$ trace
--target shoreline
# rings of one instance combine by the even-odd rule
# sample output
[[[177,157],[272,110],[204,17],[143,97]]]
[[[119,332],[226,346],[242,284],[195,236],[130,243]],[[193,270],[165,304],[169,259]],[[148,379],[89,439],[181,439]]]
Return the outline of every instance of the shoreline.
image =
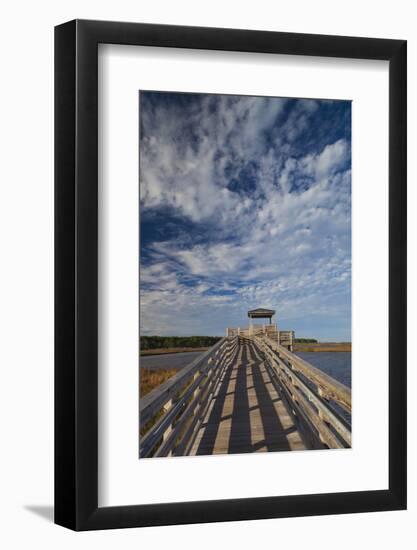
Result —
[[[203,352],[208,350],[208,347],[198,347],[194,348],[161,348],[151,349],[140,351],[140,356],[144,357],[145,356],[159,355],[170,354],[182,353],[191,352]]]
[[[316,343],[294,343],[294,353],[301,352],[351,352],[351,343],[347,342],[342,343],[324,342],[320,342]],[[182,347],[180,348],[159,348],[140,351],[140,356],[143,357],[157,355],[161,355],[183,353],[203,352],[209,349],[208,347],[204,347],[186,348]]]

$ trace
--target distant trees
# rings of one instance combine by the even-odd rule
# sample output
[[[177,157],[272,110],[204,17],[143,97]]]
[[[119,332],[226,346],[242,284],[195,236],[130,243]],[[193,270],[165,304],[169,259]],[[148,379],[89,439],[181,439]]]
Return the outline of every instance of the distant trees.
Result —
[[[140,336],[140,349],[143,350],[170,348],[187,348],[210,347],[222,338],[221,337],[205,336],[191,336],[187,337],[165,336]]]
[[[212,346],[221,339],[221,337],[207,336],[190,336],[186,337],[168,336],[140,336],[140,351],[156,349],[177,348],[189,348],[210,347]],[[295,338],[295,343],[318,343],[318,339],[308,338]]]

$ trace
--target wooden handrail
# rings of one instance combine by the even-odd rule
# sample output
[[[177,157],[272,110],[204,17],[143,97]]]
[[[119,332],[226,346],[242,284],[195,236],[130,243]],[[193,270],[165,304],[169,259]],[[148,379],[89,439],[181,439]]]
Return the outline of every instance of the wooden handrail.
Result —
[[[296,355],[268,337],[261,338],[271,349],[277,352],[280,357],[286,359],[291,365],[293,369],[299,372],[318,387],[321,395],[327,399],[332,399],[343,407],[347,412],[351,413],[351,391],[347,386],[333,378]]]
[[[350,413],[351,409],[351,394],[350,389],[297,356],[266,336],[262,337],[254,336],[252,340],[264,354],[270,369],[275,369],[278,382],[282,392],[286,397],[298,415],[312,430],[317,432],[320,441],[330,448],[342,448],[346,446],[351,446],[351,428],[345,418],[330,405],[330,399]]]
[[[207,363],[214,356],[216,351],[218,350],[225,344],[226,338],[223,338],[218,342],[214,346],[198,357],[188,365],[182,369],[176,374],[165,382],[141,398],[139,410],[141,426],[147,422],[174,396],[184,387],[201,365]]]
[[[141,399],[140,408],[140,426],[142,430],[147,424],[151,424],[146,433],[142,435],[140,442],[140,456],[166,456],[170,454],[175,454],[176,447],[188,448],[194,434],[194,427],[201,416],[212,388],[217,382],[224,367],[232,357],[237,345],[238,338],[223,338],[207,351],[171,378]]]

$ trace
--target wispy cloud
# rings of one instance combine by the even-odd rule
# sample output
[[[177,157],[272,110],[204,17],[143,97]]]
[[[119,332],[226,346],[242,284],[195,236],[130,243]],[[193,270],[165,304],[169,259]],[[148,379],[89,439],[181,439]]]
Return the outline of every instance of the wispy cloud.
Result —
[[[141,93],[140,179],[141,193],[141,328],[143,333],[176,334],[222,334],[225,327],[244,323],[247,307],[270,306],[278,310],[278,320],[297,330],[297,323],[312,336],[332,338],[332,333],[322,334],[322,328],[334,326],[339,338],[350,339],[350,156],[350,103],[344,102],[182,94]]]

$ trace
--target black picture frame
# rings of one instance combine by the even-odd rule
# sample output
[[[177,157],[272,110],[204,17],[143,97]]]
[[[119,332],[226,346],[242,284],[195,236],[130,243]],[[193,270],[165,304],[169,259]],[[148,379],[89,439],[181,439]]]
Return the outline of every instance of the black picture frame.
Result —
[[[76,530],[85,530],[332,514],[406,509],[406,112],[406,40],[394,40],[211,28],[205,28],[97,21],[74,20],[55,27],[55,523]],[[389,340],[396,343],[389,347],[389,487],[385,490],[302,495],[111,507],[98,507],[98,352],[97,347],[98,323],[98,45],[104,43],[328,57],[385,60],[389,61]]]

